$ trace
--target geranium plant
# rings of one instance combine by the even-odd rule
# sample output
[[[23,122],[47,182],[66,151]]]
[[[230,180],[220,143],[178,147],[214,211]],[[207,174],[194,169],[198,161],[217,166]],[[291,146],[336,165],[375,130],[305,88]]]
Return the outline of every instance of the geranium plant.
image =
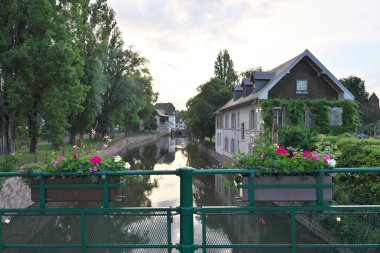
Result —
[[[325,168],[332,168],[336,166],[336,162],[332,157],[332,155],[322,151],[316,151],[300,150],[292,148],[285,148],[281,146],[273,145],[265,145],[259,144],[252,147],[252,154],[241,153],[236,155],[234,158],[234,163],[235,167],[242,168],[274,171],[280,173],[288,173],[309,172]]]
[[[92,154],[83,155],[79,153],[74,153],[69,156],[60,156],[55,159],[46,165],[45,171],[52,172],[74,172],[89,173],[103,171],[116,171],[129,170],[131,165],[127,162],[124,162],[120,156],[102,157],[101,155],[97,154],[94,155]]]

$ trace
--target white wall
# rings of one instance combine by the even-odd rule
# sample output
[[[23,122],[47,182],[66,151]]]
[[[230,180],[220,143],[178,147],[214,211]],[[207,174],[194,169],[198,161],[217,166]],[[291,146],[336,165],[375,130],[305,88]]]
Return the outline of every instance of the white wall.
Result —
[[[226,111],[218,115],[222,117],[222,128],[217,128],[215,132],[215,149],[217,153],[222,154],[230,158],[234,156],[235,153],[241,152],[250,153],[251,146],[254,138],[251,137],[252,135],[257,136],[260,130],[262,119],[261,121],[260,109],[255,105],[247,105],[239,108]],[[257,118],[256,122],[255,129],[250,129],[250,112],[257,109],[256,114]],[[236,124],[235,128],[231,126],[231,115],[234,113],[236,116]],[[225,118],[226,114],[228,114],[228,126],[226,129]],[[231,149],[231,140],[234,140],[235,150]],[[242,123],[244,123],[244,138],[242,138]],[[225,143],[227,137],[228,142],[228,146],[227,150]]]

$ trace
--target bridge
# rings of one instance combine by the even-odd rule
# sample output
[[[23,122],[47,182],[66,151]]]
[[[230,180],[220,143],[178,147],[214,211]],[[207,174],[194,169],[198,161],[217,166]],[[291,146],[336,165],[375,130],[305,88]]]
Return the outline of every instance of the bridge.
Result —
[[[380,168],[334,169],[327,169],[315,172],[316,184],[282,185],[281,188],[314,189],[316,201],[311,205],[286,205],[281,202],[270,206],[259,205],[255,198],[257,189],[273,188],[273,185],[255,185],[254,181],[257,174],[266,174],[257,170],[221,169],[203,169],[182,168],[172,171],[145,171],[99,172],[93,174],[102,178],[102,184],[80,184],[75,186],[68,184],[50,184],[46,178],[63,176],[67,177],[84,176],[78,173],[58,173],[38,172],[22,173],[14,172],[0,173],[0,177],[12,177],[39,178],[39,184],[31,187],[39,189],[39,206],[28,208],[0,208],[0,253],[15,252],[67,252],[68,248],[72,252],[123,252],[127,251],[146,252],[180,252],[184,253],[203,252],[211,252],[236,249],[242,252],[275,252],[355,252],[378,252],[380,248],[380,206],[376,205],[359,206],[355,205],[346,206],[329,205],[324,201],[325,189],[332,188],[331,184],[323,182],[323,177],[330,174],[347,173],[358,175],[362,173],[380,173]],[[137,207],[129,208],[119,208],[111,207],[110,192],[115,185],[111,179],[115,177],[133,175],[177,175],[180,181],[180,205],[176,207],[156,208]],[[194,175],[213,175],[215,174],[227,175],[242,174],[249,176],[249,184],[239,186],[248,189],[249,195],[246,204],[239,206],[194,206],[192,184]],[[47,205],[47,190],[52,189],[67,189],[74,188],[102,188],[103,200],[103,207],[86,208],[52,207]],[[249,234],[242,232],[231,239],[216,237],[214,231],[221,219],[234,219],[239,226],[251,226],[256,233]],[[200,243],[194,243],[194,215],[200,220],[202,225]],[[178,239],[172,237],[172,229],[173,219],[179,219],[180,227],[180,235]],[[311,241],[304,241],[303,234],[305,227],[318,235]],[[52,218],[57,225],[54,230],[46,230],[46,225]],[[272,230],[278,230],[281,235],[279,238],[271,238]],[[64,226],[59,222],[63,219],[70,219],[70,226]],[[355,231],[359,228],[357,224],[364,224],[365,231]],[[362,237],[362,233],[374,233],[372,236]],[[154,233],[150,240],[145,239],[148,233]],[[354,231],[359,236],[354,236],[346,231]],[[21,231],[15,228],[22,227]]]

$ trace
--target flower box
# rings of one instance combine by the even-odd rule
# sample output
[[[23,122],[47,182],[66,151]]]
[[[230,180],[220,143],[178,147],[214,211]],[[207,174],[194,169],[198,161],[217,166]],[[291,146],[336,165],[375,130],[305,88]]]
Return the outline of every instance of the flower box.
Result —
[[[254,184],[256,188],[254,188],[254,200],[257,201],[317,201],[317,192],[316,188],[302,188],[301,184],[302,185],[312,185],[315,187],[317,179],[316,176],[259,176],[254,177]],[[332,186],[328,187],[323,187],[323,201],[332,201]],[[332,176],[323,176],[323,185],[332,185]],[[249,194],[248,196],[249,188],[243,188],[242,195],[242,200],[249,200]],[[248,185],[249,177],[243,175],[242,182],[243,185]],[[289,187],[285,189],[285,185],[289,185]]]
[[[103,180],[99,180],[96,182],[92,182],[89,178],[85,177],[67,177],[63,178],[59,177],[57,178],[46,178],[45,184],[47,185],[45,192],[46,196],[46,202],[74,202],[103,201]],[[109,199],[112,200],[116,199],[116,197],[120,195],[120,177],[109,177]],[[40,202],[40,187],[39,189],[40,180],[34,179],[30,183],[31,193],[31,197],[32,201],[36,202]],[[67,186],[73,186],[73,188],[63,188]],[[79,187],[75,187],[76,184]]]

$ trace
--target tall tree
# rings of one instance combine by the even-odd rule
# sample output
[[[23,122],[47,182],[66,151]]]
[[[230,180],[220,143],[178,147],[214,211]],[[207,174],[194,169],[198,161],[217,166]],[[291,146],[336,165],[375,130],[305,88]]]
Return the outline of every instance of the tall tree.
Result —
[[[200,138],[208,137],[212,137],[215,133],[215,118],[214,113],[224,104],[231,98],[231,93],[230,88],[224,85],[224,81],[218,78],[212,78],[212,79],[198,88],[199,94],[189,100],[186,105],[187,107],[187,112],[185,113],[185,117],[186,125],[189,131],[194,135]]]
[[[368,97],[369,95],[365,88],[365,81],[358,77],[354,76],[348,76],[350,77],[340,79],[339,81],[354,95],[356,101],[357,101],[362,105],[363,105],[368,101]]]
[[[238,75],[234,69],[234,65],[232,60],[227,50],[225,48],[222,52],[222,50],[218,53],[217,58],[214,65],[214,71],[215,77],[216,77],[224,81],[225,86],[232,86],[234,82],[238,79]]]
[[[25,71],[25,66],[29,60],[27,53],[27,49],[23,45],[28,36],[27,33],[27,4],[22,1],[5,0],[1,1],[0,16],[0,123],[1,121],[0,131],[2,136],[1,143],[0,154],[7,154],[15,152],[15,140],[16,118],[20,110],[23,105],[24,97],[29,94],[26,88]]]
[[[113,11],[104,0],[97,0],[81,12],[83,23],[82,29],[79,34],[81,37],[81,43],[83,43],[83,47],[84,71],[81,79],[81,83],[86,89],[85,97],[81,105],[83,110],[76,114],[71,114],[69,118],[70,127],[69,132],[70,136],[69,141],[73,145],[75,142],[75,137],[79,131],[80,139],[83,143],[85,131],[96,125],[95,120],[102,110],[102,106],[103,98],[107,84],[107,79],[104,71],[103,70],[102,59],[104,59],[107,53],[107,47],[112,30],[116,26],[115,15]]]

